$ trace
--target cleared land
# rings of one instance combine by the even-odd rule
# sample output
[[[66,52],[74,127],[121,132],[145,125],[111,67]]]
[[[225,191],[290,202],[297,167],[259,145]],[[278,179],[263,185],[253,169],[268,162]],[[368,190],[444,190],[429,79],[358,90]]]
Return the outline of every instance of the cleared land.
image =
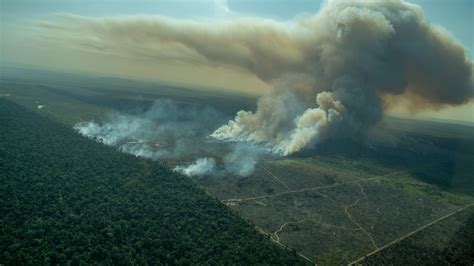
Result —
[[[386,245],[411,235],[438,221],[472,205],[474,201],[472,197],[443,191],[435,186],[418,181],[408,170],[389,169],[378,165],[371,166],[371,172],[379,172],[365,175],[357,169],[358,161],[347,162],[343,167],[333,168],[330,163],[290,159],[284,160],[265,161],[260,164],[265,165],[251,177],[237,181],[235,177],[215,179],[209,178],[196,180],[229,206],[254,223],[274,241],[294,249],[315,263],[348,263],[358,258],[378,251]],[[398,185],[402,180],[406,181],[402,189]],[[298,172],[302,173],[300,179]]]

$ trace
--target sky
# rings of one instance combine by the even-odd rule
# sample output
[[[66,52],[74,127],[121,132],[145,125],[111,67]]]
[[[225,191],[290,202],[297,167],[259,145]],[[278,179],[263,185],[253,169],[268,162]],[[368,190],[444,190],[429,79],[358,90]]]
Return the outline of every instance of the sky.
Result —
[[[0,64],[17,64],[69,71],[75,71],[152,80],[158,80],[214,88],[223,88],[251,93],[264,93],[271,85],[255,75],[239,69],[229,69],[213,65],[203,65],[199,67],[178,63],[158,63],[145,60],[118,57],[114,55],[98,55],[84,51],[75,50],[60,42],[56,42],[54,36],[49,36],[50,39],[38,39],[38,25],[59,15],[70,14],[92,18],[134,16],[154,16],[158,15],[177,19],[210,22],[233,20],[237,18],[257,17],[284,23],[299,17],[316,14],[324,2],[317,0],[187,0],[14,0],[0,0],[0,41],[1,47]],[[473,32],[471,27],[474,23],[474,0],[411,0],[410,2],[421,6],[426,17],[433,24],[443,27],[469,51],[471,58],[474,50]],[[474,122],[474,110],[473,103],[458,107],[449,107],[439,111],[424,111],[416,114],[420,117],[431,117],[469,121]],[[403,108],[395,108],[392,113],[402,115],[407,114]]]

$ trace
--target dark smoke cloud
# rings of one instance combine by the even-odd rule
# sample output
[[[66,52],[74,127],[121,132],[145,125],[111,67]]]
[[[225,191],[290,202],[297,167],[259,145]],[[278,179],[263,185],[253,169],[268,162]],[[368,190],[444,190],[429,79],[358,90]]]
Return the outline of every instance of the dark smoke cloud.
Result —
[[[463,104],[472,100],[474,93],[474,70],[473,63],[465,49],[444,30],[428,23],[420,7],[400,0],[361,1],[328,1],[319,13],[284,23],[268,20],[247,18],[216,23],[175,20],[161,17],[138,17],[93,19],[75,16],[65,16],[59,21],[44,23],[43,27],[52,33],[84,50],[120,56],[162,61],[169,60],[188,63],[230,67],[243,69],[274,85],[274,91],[261,99],[255,112],[240,111],[232,121],[216,130],[212,135],[218,139],[259,142],[267,145],[277,152],[287,155],[330,137],[340,135],[357,135],[364,132],[379,121],[387,104],[382,104],[382,99],[392,95],[397,95],[412,103],[411,109],[427,108]]]

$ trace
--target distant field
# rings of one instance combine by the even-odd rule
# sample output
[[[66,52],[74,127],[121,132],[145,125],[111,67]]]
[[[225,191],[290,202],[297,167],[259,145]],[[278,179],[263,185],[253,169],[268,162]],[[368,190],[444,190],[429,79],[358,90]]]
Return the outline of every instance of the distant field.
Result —
[[[7,68],[0,69],[3,73],[0,77],[0,97],[5,97],[30,109],[38,109],[39,104],[46,106],[40,111],[49,115],[64,123],[72,125],[80,121],[103,118],[104,114],[113,110],[132,112],[149,107],[156,99],[163,98],[172,99],[176,101],[206,104],[214,107],[227,114],[232,115],[241,108],[254,109],[254,98],[247,96],[228,93],[218,93],[211,91],[199,91],[171,85],[136,81],[116,78],[106,78],[83,76],[68,74],[43,71]]]
[[[195,178],[195,182],[222,202],[253,223],[274,242],[294,249],[302,256],[321,265],[357,262],[359,258],[370,255],[365,262],[376,265],[388,259],[403,256],[407,249],[414,250],[423,247],[431,250],[443,252],[443,257],[433,259],[433,263],[445,263],[451,252],[466,261],[474,259],[474,255],[464,252],[466,241],[472,241],[472,237],[464,239],[466,232],[473,232],[472,208],[465,208],[474,204],[474,127],[468,125],[446,124],[429,121],[418,121],[387,117],[374,131],[374,135],[363,143],[332,141],[291,157],[260,157],[255,173],[247,177],[228,175]],[[15,79],[4,79],[0,86],[0,95],[38,112],[43,113],[69,125],[86,120],[100,121],[106,113],[112,110],[131,111],[149,105],[157,98],[171,98],[175,100],[210,105],[229,115],[242,108],[251,110],[254,104],[251,98],[227,95],[205,94],[190,90],[129,83],[118,91],[113,90],[114,82],[97,84],[103,87],[84,86],[77,80],[74,87],[44,81],[40,84],[19,82]],[[421,258],[413,254],[413,260],[403,261],[408,264],[418,263]],[[166,162],[172,166],[178,164],[180,160]],[[38,105],[46,105],[41,110]]]

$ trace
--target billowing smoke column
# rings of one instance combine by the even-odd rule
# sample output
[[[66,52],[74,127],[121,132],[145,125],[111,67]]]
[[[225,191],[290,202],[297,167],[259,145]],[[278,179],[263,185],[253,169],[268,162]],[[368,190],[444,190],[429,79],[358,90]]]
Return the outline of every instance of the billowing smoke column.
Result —
[[[411,101],[421,103],[423,107],[461,104],[471,100],[473,95],[473,66],[464,49],[443,30],[429,25],[423,17],[421,10],[416,6],[400,1],[373,1],[337,2],[333,1],[326,5],[316,17],[305,18],[298,22],[308,35],[306,39],[300,36],[299,43],[304,58],[300,70],[312,85],[310,91],[287,84],[287,88],[301,101],[316,94],[316,107],[307,109],[303,112],[291,112],[288,105],[295,100],[280,100],[287,95],[279,93],[260,99],[256,113],[240,111],[234,119],[214,132],[212,136],[218,139],[254,141],[271,145],[274,150],[284,155],[291,154],[328,137],[357,137],[364,133],[381,118],[383,112],[382,97],[388,94],[402,94]],[[288,71],[285,76],[292,75]]]
[[[285,23],[268,20],[245,18],[214,23],[176,20],[162,17],[143,17],[92,19],[75,16],[65,16],[61,22],[46,23],[42,25],[57,35],[73,41],[84,50],[112,55],[123,55],[149,60],[168,60],[196,64],[203,64],[244,69],[274,86],[274,90],[260,99],[255,112],[241,111],[230,121],[210,134],[218,140],[249,141],[269,146],[273,151],[286,155],[291,154],[325,139],[333,137],[357,137],[364,133],[381,118],[388,104],[382,100],[390,95],[397,95],[412,104],[411,109],[435,108],[466,103],[473,99],[474,67],[465,49],[444,30],[428,23],[420,7],[400,0],[361,1],[328,1],[316,15],[303,17]]]

